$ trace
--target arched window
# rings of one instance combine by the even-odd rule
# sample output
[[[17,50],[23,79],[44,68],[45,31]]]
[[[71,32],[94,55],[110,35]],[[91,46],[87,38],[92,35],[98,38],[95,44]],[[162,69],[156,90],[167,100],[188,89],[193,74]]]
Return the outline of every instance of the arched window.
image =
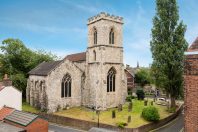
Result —
[[[111,29],[109,35],[109,44],[114,44],[114,33],[113,29]]]
[[[97,44],[97,31],[94,27],[94,44]]]
[[[61,87],[61,95],[62,99],[64,97],[71,97],[71,86],[72,80],[70,75],[68,74],[67,74],[63,77]]]
[[[93,54],[93,58],[95,62],[96,60],[96,51],[94,49]]]
[[[114,68],[112,68],[108,71],[107,80],[107,92],[115,92],[115,84],[116,72]]]

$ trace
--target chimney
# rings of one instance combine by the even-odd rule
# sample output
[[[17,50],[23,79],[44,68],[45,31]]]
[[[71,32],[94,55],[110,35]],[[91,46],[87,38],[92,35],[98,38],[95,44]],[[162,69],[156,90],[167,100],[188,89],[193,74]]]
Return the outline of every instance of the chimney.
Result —
[[[126,69],[130,68],[130,65],[126,64]]]
[[[12,81],[9,79],[7,74],[5,74],[3,80],[4,81],[2,81],[4,86],[12,86]]]

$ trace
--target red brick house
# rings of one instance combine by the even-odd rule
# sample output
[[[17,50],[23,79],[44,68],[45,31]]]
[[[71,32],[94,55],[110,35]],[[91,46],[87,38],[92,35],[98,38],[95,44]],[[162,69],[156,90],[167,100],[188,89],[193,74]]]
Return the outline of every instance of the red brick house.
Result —
[[[0,111],[0,120],[4,121],[2,122],[11,125],[15,127],[20,128],[26,132],[48,132],[48,121],[39,117],[38,115],[25,112],[24,112],[7,107],[3,107]]]
[[[198,130],[198,36],[197,38],[185,54],[186,55],[185,62],[185,69],[184,80],[185,80],[184,103],[185,107],[184,108],[184,120],[185,124],[184,128],[186,132],[197,132]]]
[[[125,73],[127,77],[127,87],[128,91],[133,91],[133,89],[135,86],[134,82],[135,76],[135,74],[132,68],[128,65],[127,66],[125,70]]]

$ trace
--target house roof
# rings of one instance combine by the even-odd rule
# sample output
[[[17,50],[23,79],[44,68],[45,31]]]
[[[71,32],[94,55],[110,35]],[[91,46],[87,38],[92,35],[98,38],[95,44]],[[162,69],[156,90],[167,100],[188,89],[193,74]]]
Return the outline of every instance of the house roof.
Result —
[[[39,115],[31,114],[29,113],[16,110],[14,111],[3,119],[6,120],[19,124],[23,126],[27,126],[28,125],[35,120],[38,116]]]
[[[55,67],[63,61],[61,60],[57,61],[47,62],[43,62],[38,65],[38,66],[31,70],[28,74],[31,75],[35,75],[44,76],[48,75],[49,72],[55,68],[57,68]]]
[[[196,39],[189,48],[188,51],[189,52],[198,51],[198,36]]]
[[[66,56],[65,59],[67,59],[73,62],[86,61],[86,52],[80,52],[82,53],[71,54]]]
[[[0,132],[23,132],[26,130],[21,128],[5,123],[3,122],[0,122]]]
[[[4,120],[3,119],[14,111],[14,109],[9,107],[4,106],[0,111],[0,120]]]

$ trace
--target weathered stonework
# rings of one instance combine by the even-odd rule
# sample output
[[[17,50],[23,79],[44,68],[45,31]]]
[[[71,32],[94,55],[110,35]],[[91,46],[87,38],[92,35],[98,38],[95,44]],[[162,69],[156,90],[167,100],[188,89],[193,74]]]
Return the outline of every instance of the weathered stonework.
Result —
[[[111,16],[105,13],[101,13],[93,18],[88,19],[88,45],[85,60],[79,57],[81,61],[77,61],[71,55],[63,60],[50,70],[50,72],[44,75],[38,75],[30,74],[28,81],[27,88],[27,101],[32,105],[48,111],[49,112],[55,112],[60,108],[64,108],[67,106],[73,107],[74,106],[85,106],[97,109],[105,110],[105,109],[118,106],[119,104],[123,104],[127,95],[127,79],[124,70],[125,68],[123,62],[123,43],[122,30],[123,20],[121,17]],[[67,97],[61,98],[61,83],[64,76],[67,73],[71,75],[72,82],[71,87],[71,97]],[[115,83],[115,92],[107,92],[107,77],[108,71],[112,68],[114,68],[116,72]],[[112,29],[114,32],[114,44],[109,44],[109,33]],[[97,44],[94,44],[94,37],[93,33],[95,28],[97,31]],[[71,58],[73,58],[74,62]],[[41,88],[41,84],[43,88]]]

